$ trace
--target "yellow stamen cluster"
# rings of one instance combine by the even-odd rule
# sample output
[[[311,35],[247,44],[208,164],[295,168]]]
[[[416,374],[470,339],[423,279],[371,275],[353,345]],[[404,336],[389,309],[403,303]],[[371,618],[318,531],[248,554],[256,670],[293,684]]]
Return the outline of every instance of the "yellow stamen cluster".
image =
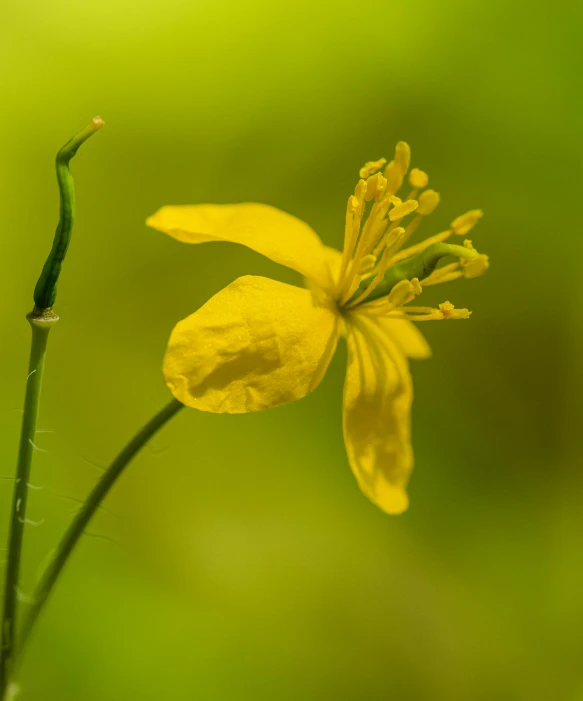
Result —
[[[336,284],[335,297],[339,308],[375,315],[381,314],[400,318],[407,317],[415,320],[438,319],[464,319],[469,317],[469,310],[455,308],[447,301],[436,309],[425,307],[403,307],[426,287],[463,278],[474,278],[484,273],[488,267],[488,257],[475,251],[470,240],[464,241],[464,246],[449,246],[453,255],[459,256],[458,261],[438,268],[423,279],[401,280],[385,296],[373,301],[368,299],[377,288],[391,266],[422,252],[431,245],[445,242],[452,235],[466,236],[482,216],[482,210],[471,210],[453,220],[449,228],[407,248],[401,247],[414,234],[424,218],[433,213],[439,204],[440,196],[435,190],[426,189],[429,181],[428,174],[417,168],[409,170],[411,155],[409,146],[404,142],[399,142],[396,147],[394,157],[388,164],[384,158],[366,163],[360,171],[360,179],[347,204],[344,249]],[[404,201],[396,195],[408,174],[408,185],[413,188]],[[414,213],[414,217],[405,225],[402,220]]]

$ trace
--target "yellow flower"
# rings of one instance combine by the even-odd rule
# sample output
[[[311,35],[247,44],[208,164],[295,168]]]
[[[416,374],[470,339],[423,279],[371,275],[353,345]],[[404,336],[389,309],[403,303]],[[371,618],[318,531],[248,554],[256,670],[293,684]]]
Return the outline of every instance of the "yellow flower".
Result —
[[[360,171],[361,178],[348,200],[343,253],[325,246],[307,224],[284,212],[264,204],[165,206],[146,221],[148,225],[186,243],[226,241],[242,244],[304,275],[308,290],[257,276],[240,277],[214,296],[196,312],[175,325],[164,360],[164,379],[175,397],[185,405],[210,412],[241,413],[258,411],[300,399],[319,386],[342,334],[347,338],[348,364],[344,390],[343,432],[350,465],[364,493],[387,513],[401,513],[409,506],[406,490],[413,463],[410,433],[412,386],[407,359],[429,357],[430,348],[412,321],[469,318],[469,312],[445,301],[439,308],[407,306],[426,287],[462,277],[475,277],[487,269],[487,256],[478,254],[468,240],[461,246],[443,243],[453,234],[466,235],[483,213],[476,209],[454,220],[450,229],[405,249],[403,245],[439,203],[439,195],[432,190],[418,191],[429,183],[427,173],[413,168],[408,180],[412,189],[404,201],[396,196],[409,169],[410,149],[406,143],[398,142],[394,158],[383,170],[385,159],[367,163]],[[437,262],[446,255],[459,259],[439,268]],[[403,219],[415,215],[406,225]]]

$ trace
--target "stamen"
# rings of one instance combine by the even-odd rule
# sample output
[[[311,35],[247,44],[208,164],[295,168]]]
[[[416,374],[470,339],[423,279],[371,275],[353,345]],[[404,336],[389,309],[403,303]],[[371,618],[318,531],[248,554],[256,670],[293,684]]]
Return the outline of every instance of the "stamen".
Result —
[[[421,242],[400,251],[393,257],[392,264],[416,254],[424,250],[432,244],[443,242],[449,238],[452,234],[452,230],[448,230],[429,237]]]
[[[388,296],[388,303],[394,307],[400,307],[413,299],[417,295],[421,293],[422,289],[418,279],[414,278],[412,281],[404,280],[395,285]]]
[[[367,254],[361,261],[359,267],[359,275],[363,276],[368,274],[372,272],[377,264],[378,260],[376,256],[372,254]]]
[[[361,179],[367,179],[371,175],[380,170],[387,162],[385,158],[382,158],[376,161],[367,162],[360,170],[359,174]]]
[[[385,216],[391,203],[389,199],[383,198],[375,200],[359,238],[357,233],[358,242],[353,253],[351,249],[352,261],[349,268],[348,262],[338,287],[338,298],[344,303],[351,298],[357,289],[360,282],[358,272],[361,260],[367,255],[372,253],[377,242],[382,236],[387,224]]]
[[[399,168],[394,161],[390,161],[384,171],[384,176],[387,180],[387,193],[396,193],[401,187],[403,180],[403,176]]]
[[[403,202],[397,197],[391,197],[391,201],[394,206],[389,212],[389,219],[393,222],[403,218],[417,209],[419,203],[415,200],[408,200]]]
[[[367,185],[365,180],[361,179],[355,189],[355,194],[349,197],[347,208],[344,247],[339,274],[337,282],[337,287],[338,293],[342,289],[343,281],[347,271],[355,247],[357,242],[362,217],[365,205],[364,195],[366,191]]]
[[[402,172],[403,176],[407,173],[410,165],[411,154],[411,150],[408,144],[403,141],[399,141],[396,146],[395,151],[395,156],[394,158],[395,162]]]
[[[483,211],[478,209],[474,210],[471,210],[458,217],[452,222],[451,227],[455,235],[465,235],[471,230],[483,215]]]
[[[467,309],[455,309],[451,302],[446,302],[439,305],[439,309],[435,309],[430,307],[400,307],[385,315],[391,318],[405,318],[416,322],[420,321],[462,319],[470,319],[471,312]],[[378,315],[376,311],[368,315]]]
[[[391,262],[392,253],[399,245],[406,231],[401,227],[397,227],[390,232],[387,237],[384,251],[375,277],[365,288],[348,306],[352,307],[357,305],[365,299],[375,290],[382,280]],[[355,293],[358,287],[354,286],[354,288],[349,289],[344,301],[349,300]]]
[[[394,286],[389,295],[381,299],[363,305],[358,307],[359,313],[364,313],[371,316],[384,316],[397,310],[401,313],[403,309],[402,305],[406,304],[411,301],[422,292],[422,288],[417,277],[410,280],[402,280]]]
[[[458,279],[463,276],[463,272],[460,271],[460,262],[456,262],[444,266],[441,268],[435,270],[427,277],[421,281],[421,285],[425,287],[452,281]]]
[[[439,305],[439,309],[442,314],[444,319],[468,319],[472,313],[465,309],[455,309],[454,305],[447,301]]]
[[[376,174],[368,178],[366,182],[367,184],[367,189],[365,195],[365,200],[370,201],[375,198],[379,198],[386,190],[387,181],[381,173],[376,173]]]
[[[428,175],[423,171],[414,167],[410,172],[408,180],[411,186],[417,189],[422,189],[426,187],[428,183]]]
[[[399,190],[402,184],[409,167],[411,154],[410,149],[407,143],[400,141],[396,146],[394,159],[385,167],[384,175],[387,180],[387,192],[394,194]]]
[[[431,215],[440,202],[440,195],[436,191],[429,189],[420,194],[418,198],[418,214],[425,216]]]

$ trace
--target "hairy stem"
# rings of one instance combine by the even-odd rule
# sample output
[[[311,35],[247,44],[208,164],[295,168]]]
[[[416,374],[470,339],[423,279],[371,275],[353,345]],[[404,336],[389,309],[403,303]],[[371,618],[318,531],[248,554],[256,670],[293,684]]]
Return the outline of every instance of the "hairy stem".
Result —
[[[138,452],[142,449],[158,430],[162,428],[184,405],[173,399],[147,423],[130,441],[114,460],[98,482],[62,537],[55,550],[51,561],[33,592],[32,603],[23,624],[19,646],[20,650],[25,646],[39,616],[73,550],[81,537],[86,527],[119,477]]]
[[[53,317],[45,320],[29,318],[32,329],[32,338],[23,416],[10,523],[7,560],[5,576],[4,601],[2,624],[2,642],[0,654],[0,699],[4,697],[5,691],[10,682],[14,664],[15,636],[19,578],[24,530],[26,523],[26,513],[32,456],[35,449],[36,429],[46,350],[49,331],[57,319]]]
[[[86,128],[67,142],[59,151],[56,158],[56,171],[60,197],[60,216],[52,247],[34,290],[34,309],[27,317],[32,327],[32,340],[17,468],[10,523],[2,619],[0,654],[0,699],[4,699],[11,681],[15,664],[15,645],[19,579],[28,492],[28,486],[35,441],[36,425],[48,335],[50,329],[58,319],[51,309],[56,297],[57,285],[72,233],[75,209],[74,182],[68,165],[80,146],[103,126],[103,120],[96,116]]]

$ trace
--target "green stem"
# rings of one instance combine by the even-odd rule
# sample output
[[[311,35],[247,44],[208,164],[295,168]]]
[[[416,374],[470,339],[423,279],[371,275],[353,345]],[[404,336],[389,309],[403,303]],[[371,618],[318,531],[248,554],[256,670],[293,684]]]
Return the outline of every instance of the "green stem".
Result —
[[[60,575],[72,552],[90,521],[121,474],[138,452],[142,449],[158,430],[164,426],[183,406],[179,401],[173,400],[156,414],[131,440],[111,464],[94,488],[56,547],[53,557],[33,593],[32,602],[24,622],[19,644],[19,650],[24,647],[37,620]]]
[[[35,449],[36,429],[46,349],[50,329],[58,319],[53,316],[46,319],[29,319],[32,329],[32,337],[20,441],[10,523],[7,560],[5,576],[4,603],[2,623],[2,641],[0,659],[0,699],[4,697],[5,690],[10,682],[14,664],[16,618],[18,597],[18,588],[24,528],[26,524],[26,513],[32,456]]]

